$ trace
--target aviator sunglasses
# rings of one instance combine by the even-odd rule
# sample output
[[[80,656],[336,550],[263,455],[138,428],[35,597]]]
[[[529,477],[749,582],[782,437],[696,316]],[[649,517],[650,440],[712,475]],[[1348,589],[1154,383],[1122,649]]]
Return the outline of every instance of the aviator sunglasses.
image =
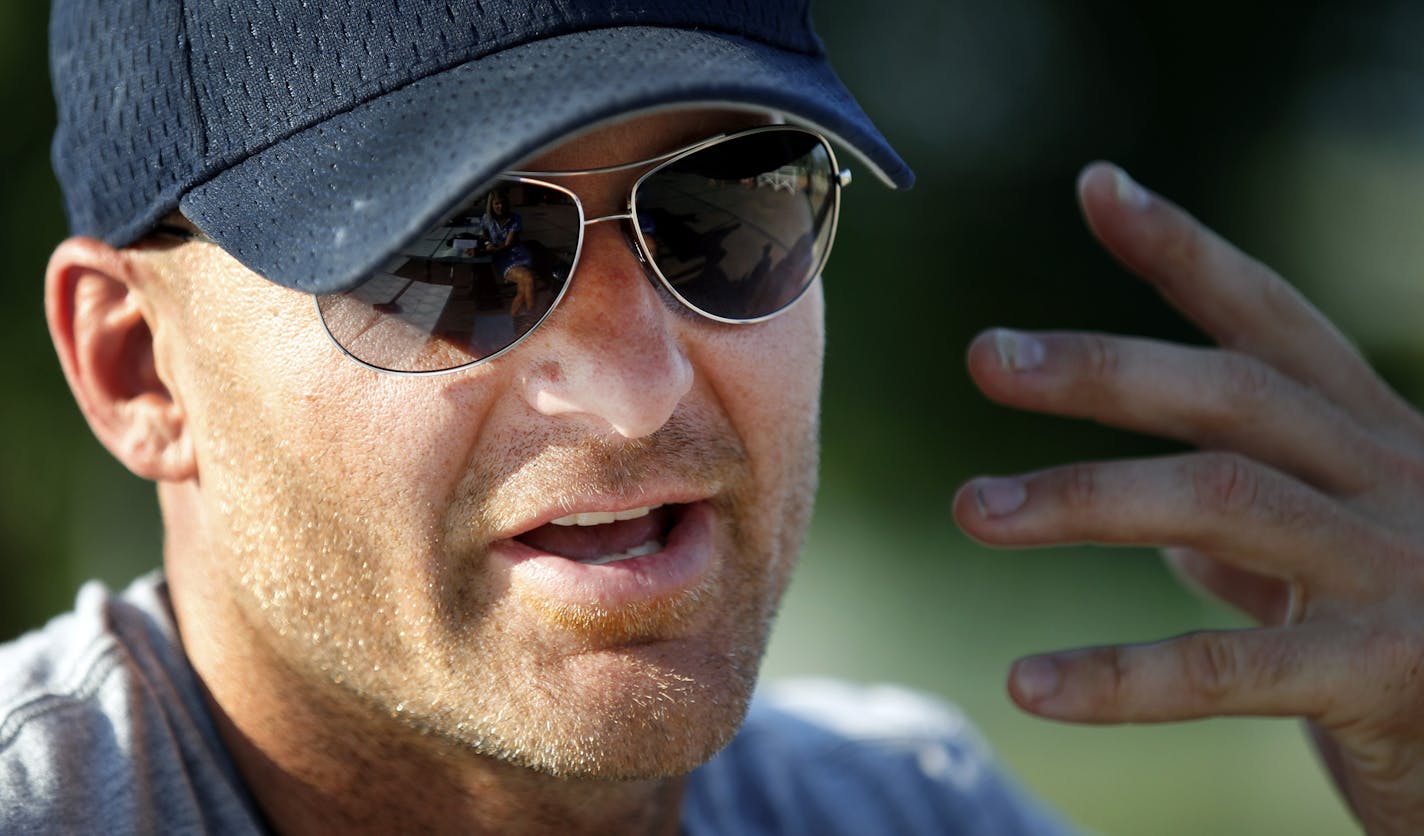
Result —
[[[401,374],[433,374],[453,371],[497,357],[520,343],[557,307],[578,264],[587,225],[618,220],[651,281],[687,309],[718,323],[761,323],[787,309],[809,288],[827,260],[837,223],[840,189],[850,182],[850,171],[838,169],[830,144],[815,131],[780,124],[722,135],[647,160],[579,171],[509,171],[470,195],[440,221],[402,246],[380,270],[350,290],[315,296],[320,317],[333,342],[353,360],[378,371]],[[577,194],[554,180],[646,168],[629,191],[625,212],[589,219]],[[165,225],[155,231],[211,240]]]

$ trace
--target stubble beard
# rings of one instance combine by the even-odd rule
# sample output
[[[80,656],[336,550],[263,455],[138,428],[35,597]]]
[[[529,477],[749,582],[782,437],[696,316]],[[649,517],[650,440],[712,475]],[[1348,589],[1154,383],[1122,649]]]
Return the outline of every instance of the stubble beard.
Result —
[[[371,721],[362,733],[378,749],[381,735],[417,738],[551,776],[607,780],[660,778],[687,773],[728,743],[745,715],[773,618],[808,523],[815,486],[816,448],[814,418],[804,437],[787,439],[790,473],[769,497],[756,485],[739,442],[695,429],[701,422],[676,422],[640,444],[616,448],[544,438],[514,444],[510,463],[476,464],[443,508],[369,508],[369,487],[290,449],[280,438],[261,439],[251,451],[265,477],[249,483],[227,505],[240,584],[252,619],[267,624],[278,656],[312,687],[346,696]],[[689,596],[608,612],[582,608],[544,609],[491,583],[480,536],[507,503],[580,480],[614,490],[651,472],[720,481],[726,488],[718,498],[718,570]]]

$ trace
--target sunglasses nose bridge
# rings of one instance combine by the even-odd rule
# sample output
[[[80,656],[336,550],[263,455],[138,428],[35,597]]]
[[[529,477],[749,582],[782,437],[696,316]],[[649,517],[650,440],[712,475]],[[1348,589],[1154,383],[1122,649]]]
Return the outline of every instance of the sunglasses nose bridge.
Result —
[[[625,242],[636,258],[646,277],[656,285],[657,277],[649,261],[648,255],[641,244],[635,228],[635,215],[631,212],[622,212],[584,220],[583,225],[585,232],[585,240],[587,240],[587,228],[597,224],[607,222],[620,222],[619,227]]]
[[[586,227],[599,223],[610,221],[625,220],[632,220],[633,216],[631,212],[622,212],[624,213],[611,214],[585,220],[582,224]]]
[[[542,341],[545,362],[533,364],[522,386],[532,407],[545,415],[589,421],[593,426],[630,439],[641,438],[663,426],[692,387],[693,373],[680,324],[663,303],[635,241],[629,238],[630,219],[627,215],[586,220],[581,253],[559,304],[563,312],[544,326]],[[622,221],[616,229],[602,226],[602,221]]]

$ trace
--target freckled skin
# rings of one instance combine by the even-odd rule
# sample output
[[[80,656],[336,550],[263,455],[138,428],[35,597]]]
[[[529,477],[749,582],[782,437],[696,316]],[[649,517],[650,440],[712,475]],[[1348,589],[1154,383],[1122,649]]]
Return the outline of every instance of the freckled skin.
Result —
[[[674,312],[644,276],[616,229],[592,227],[568,296],[542,328],[507,356],[452,375],[407,379],[373,373],[343,358],[323,334],[309,297],[271,285],[211,246],[186,245],[181,253],[145,256],[177,286],[153,342],[162,374],[186,415],[197,462],[197,479],[160,486],[168,533],[166,562],[181,633],[246,772],[274,769],[353,805],[382,797],[369,772],[378,766],[384,786],[483,786],[514,767],[533,775],[641,781],[683,775],[727,743],[742,719],[772,618],[804,536],[815,486],[823,308],[819,283],[787,313],[763,324],[728,327]],[[652,480],[708,491],[715,512],[713,569],[688,592],[611,611],[559,605],[523,588],[485,554],[497,530],[570,492],[627,493]],[[746,114],[678,111],[615,125],[548,153],[533,168],[585,168],[638,158],[752,122]],[[591,210],[620,199],[632,179],[589,184]]]

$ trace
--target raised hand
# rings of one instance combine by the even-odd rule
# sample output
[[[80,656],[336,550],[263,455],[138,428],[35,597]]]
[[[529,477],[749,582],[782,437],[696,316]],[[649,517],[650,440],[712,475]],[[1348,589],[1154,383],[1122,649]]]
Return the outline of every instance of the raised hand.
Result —
[[[974,479],[956,496],[955,516],[966,532],[988,545],[1017,546],[1086,542],[1161,546],[1182,577],[1253,616],[1263,626],[1250,630],[1200,632],[1151,644],[1080,649],[1019,660],[1010,674],[1010,694],[1021,707],[1041,716],[1086,723],[1159,722],[1223,715],[1302,716],[1310,721],[1323,756],[1344,796],[1370,833],[1424,834],[1424,418],[1383,383],[1347,339],[1284,280],[1109,164],[1094,164],[1080,178],[1080,197],[1089,225],[1105,247],[1214,339],[1218,347],[1206,349],[1102,334],[987,332],[968,349],[970,374],[990,398],[1015,407],[1072,416],[1189,442],[1196,452],[1153,459],[1073,464],[1021,476]]]

